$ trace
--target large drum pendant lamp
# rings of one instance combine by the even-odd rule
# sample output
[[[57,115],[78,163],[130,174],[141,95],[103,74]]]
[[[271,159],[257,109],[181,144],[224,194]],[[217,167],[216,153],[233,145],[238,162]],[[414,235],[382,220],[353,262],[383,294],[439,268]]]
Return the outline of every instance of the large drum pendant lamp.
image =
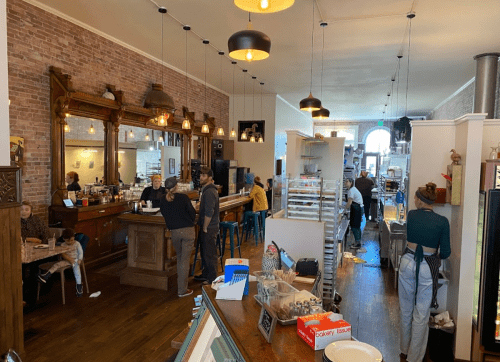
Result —
[[[271,46],[271,40],[267,35],[261,32],[253,30],[252,27],[249,13],[249,21],[247,30],[240,31],[233,34],[228,40],[228,46],[229,56],[234,59],[240,60],[251,61],[263,60],[269,57]]]
[[[281,11],[287,9],[293,5],[295,0],[234,0],[234,4],[241,9],[249,12],[258,13],[272,13]]]

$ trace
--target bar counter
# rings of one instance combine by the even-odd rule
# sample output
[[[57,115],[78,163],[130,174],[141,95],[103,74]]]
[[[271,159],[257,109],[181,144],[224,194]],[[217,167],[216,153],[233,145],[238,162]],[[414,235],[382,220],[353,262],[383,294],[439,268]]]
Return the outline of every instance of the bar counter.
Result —
[[[176,284],[176,254],[172,243],[170,231],[166,227],[164,219],[160,213],[149,215],[127,213],[116,217],[120,222],[128,227],[128,247],[127,266],[120,278],[120,283],[125,284],[167,290]],[[244,205],[250,202],[247,196],[234,195],[220,198],[219,212],[221,221],[231,220],[236,221],[241,221]],[[195,208],[198,215],[198,204]]]

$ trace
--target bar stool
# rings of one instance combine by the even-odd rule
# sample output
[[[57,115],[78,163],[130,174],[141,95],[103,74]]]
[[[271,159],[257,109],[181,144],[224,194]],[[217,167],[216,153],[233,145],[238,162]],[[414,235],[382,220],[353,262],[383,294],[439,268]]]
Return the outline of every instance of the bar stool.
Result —
[[[240,242],[239,231],[239,227],[238,222],[224,221],[225,222],[220,222],[220,226],[222,230],[221,235],[222,233],[222,257],[225,252],[226,238],[227,232],[229,229],[230,244],[231,258],[234,258],[234,248],[235,250],[234,241],[234,235],[236,234],[238,245],[237,243],[237,247],[239,254],[240,259],[241,257]]]
[[[243,233],[245,233],[245,242],[248,238],[248,234],[253,230],[254,237],[256,245],[258,245],[259,235],[260,235],[259,224],[259,220],[260,212],[247,211],[244,213],[244,217],[242,231],[242,238],[241,238],[243,241]],[[263,239],[261,235],[261,239],[263,242]]]
[[[267,210],[264,210],[259,212],[260,214],[260,219],[261,225],[262,235],[263,241],[265,238],[265,222],[267,214]]]

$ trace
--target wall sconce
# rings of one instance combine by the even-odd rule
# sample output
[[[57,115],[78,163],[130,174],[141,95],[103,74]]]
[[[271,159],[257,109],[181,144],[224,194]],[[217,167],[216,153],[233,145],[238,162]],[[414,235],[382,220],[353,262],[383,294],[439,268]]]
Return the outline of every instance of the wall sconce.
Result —
[[[188,119],[184,119],[182,125],[182,129],[186,129],[187,130],[191,129],[190,123]]]
[[[201,130],[202,133],[209,133],[209,129],[208,124],[205,123],[202,127]]]
[[[217,135],[220,136],[224,136],[224,131],[222,127],[219,127],[217,131]]]
[[[236,138],[236,133],[233,127],[230,133],[230,138]]]

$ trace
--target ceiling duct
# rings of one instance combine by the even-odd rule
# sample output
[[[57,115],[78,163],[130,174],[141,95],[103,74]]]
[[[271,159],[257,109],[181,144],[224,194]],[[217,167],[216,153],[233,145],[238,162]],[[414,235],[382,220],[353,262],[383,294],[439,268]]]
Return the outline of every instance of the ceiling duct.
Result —
[[[494,118],[495,99],[497,75],[498,60],[500,53],[485,53],[474,56],[474,60],[476,60],[476,68],[475,87],[474,100],[473,113],[487,113],[486,119],[490,119]]]

